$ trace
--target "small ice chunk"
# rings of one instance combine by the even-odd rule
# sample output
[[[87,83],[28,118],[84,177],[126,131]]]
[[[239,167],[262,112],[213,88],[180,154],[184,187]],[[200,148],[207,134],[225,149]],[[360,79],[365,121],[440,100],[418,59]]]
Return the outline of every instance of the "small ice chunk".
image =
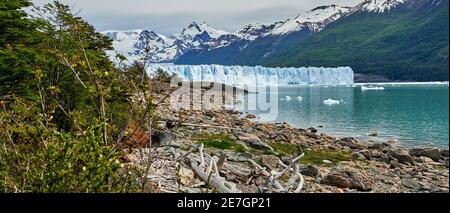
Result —
[[[386,88],[382,87],[369,87],[361,86],[361,90],[363,91],[372,90],[383,90]]]
[[[292,98],[289,96],[285,96],[285,100],[288,101],[290,101]]]
[[[336,105],[342,103],[338,100],[334,100],[329,98],[328,99],[323,101],[324,104],[327,105],[331,106],[332,105]]]
[[[303,99],[303,97],[299,96],[297,98],[298,101],[302,101]]]

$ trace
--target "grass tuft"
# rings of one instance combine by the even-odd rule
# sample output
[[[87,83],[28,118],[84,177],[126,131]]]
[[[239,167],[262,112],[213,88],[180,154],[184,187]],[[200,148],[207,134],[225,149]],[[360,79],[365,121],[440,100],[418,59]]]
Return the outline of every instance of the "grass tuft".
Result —
[[[234,140],[229,137],[229,135],[223,134],[215,134],[209,135],[203,134],[199,134],[195,136],[195,138],[199,144],[203,143],[205,147],[210,148],[214,148],[224,150],[233,150],[238,153],[241,153],[246,151],[244,146],[236,143]]]
[[[330,160],[334,165],[342,161],[355,160],[351,152],[346,152],[327,149],[323,150],[314,149],[310,150],[303,148],[305,155],[299,162],[303,164],[318,165],[323,164],[323,160]],[[293,151],[296,149],[296,145],[281,143],[271,143],[270,146],[272,146],[276,152],[282,155],[287,156],[292,156]]]

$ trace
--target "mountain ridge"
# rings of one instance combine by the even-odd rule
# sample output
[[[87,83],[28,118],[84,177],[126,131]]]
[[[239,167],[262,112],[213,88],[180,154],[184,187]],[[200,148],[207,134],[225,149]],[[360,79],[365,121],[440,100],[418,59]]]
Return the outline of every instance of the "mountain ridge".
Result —
[[[178,64],[262,65],[267,66],[352,66],[358,76],[374,76],[379,79],[398,80],[415,80],[419,81],[434,80],[448,80],[448,72],[443,70],[448,67],[448,0],[365,0],[353,7],[338,6],[333,4],[316,7],[293,18],[268,24],[253,23],[233,32],[228,32],[215,29],[203,22],[199,24],[193,22],[179,34],[164,37],[156,33],[149,43],[151,47],[150,63],[166,62]],[[113,40],[119,44],[113,44],[120,52],[128,54],[129,61],[137,59],[143,46],[135,45],[128,45],[128,51],[118,38]],[[141,40],[134,30],[129,39],[122,42],[126,43],[133,39]],[[191,29],[191,33],[187,33],[187,29]],[[142,40],[134,43],[143,43]],[[136,49],[133,53],[130,49]]]
[[[327,24],[341,17],[350,7],[334,5],[326,5],[317,7],[303,14],[300,14],[294,18],[269,24],[261,24],[259,23],[249,24],[234,32],[227,32],[223,30],[216,29],[203,22],[199,24],[195,21],[190,23],[187,27],[182,29],[180,33],[167,36],[162,35],[149,30],[115,31],[107,31],[101,32],[113,40],[113,45],[117,50],[111,51],[107,53],[112,57],[116,55],[116,51],[125,56],[131,61],[143,56],[143,44],[149,44],[151,52],[148,61],[154,63],[175,62],[185,54],[191,51],[205,50],[209,50],[226,47],[234,42],[247,44],[259,38],[274,36],[283,36],[299,32],[305,29],[315,32],[322,30]],[[123,36],[130,33],[130,37],[126,39],[118,39],[116,35],[122,33]],[[159,36],[152,36],[157,39],[152,39],[150,36],[144,35],[137,36],[138,33],[147,34],[151,32]],[[246,45],[239,45],[241,48]],[[159,39],[165,42],[157,41]]]

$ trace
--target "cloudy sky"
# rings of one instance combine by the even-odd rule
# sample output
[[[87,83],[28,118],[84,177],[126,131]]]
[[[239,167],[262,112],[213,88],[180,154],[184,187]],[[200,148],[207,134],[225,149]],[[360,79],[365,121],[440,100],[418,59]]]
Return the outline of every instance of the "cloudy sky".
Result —
[[[320,5],[336,4],[344,6],[353,6],[364,0],[59,0],[70,6],[99,30],[117,30],[140,29],[149,29],[166,35],[179,32],[184,27],[193,21],[201,22],[205,21],[211,26],[229,31],[234,31],[250,23],[270,23],[294,17],[299,14]],[[40,6],[53,0],[32,0],[34,4]]]

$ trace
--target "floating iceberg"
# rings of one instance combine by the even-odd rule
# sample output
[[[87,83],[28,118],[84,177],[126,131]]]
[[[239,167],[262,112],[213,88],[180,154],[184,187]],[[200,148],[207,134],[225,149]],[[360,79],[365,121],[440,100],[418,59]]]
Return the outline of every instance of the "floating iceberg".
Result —
[[[383,90],[386,88],[382,87],[369,87],[361,86],[361,90],[363,91],[370,90]]]
[[[274,85],[278,84],[283,85],[291,84],[310,85],[352,85],[354,82],[354,75],[353,70],[349,67],[326,68],[320,67],[281,68],[273,68],[258,66],[233,66],[211,65],[183,65],[161,64],[150,64],[147,69],[147,73],[154,73],[156,70],[161,69],[171,74],[177,75],[186,81],[205,81],[221,83],[232,85]],[[276,81],[273,80],[275,77]]]
[[[338,100],[334,100],[329,98],[328,99],[323,101],[324,104],[327,105],[331,105],[329,106],[333,105],[336,105],[341,103],[342,102]]]
[[[292,98],[289,96],[285,96],[285,100],[288,101],[290,101]]]
[[[303,97],[299,96],[297,98],[298,101],[302,101],[303,99]]]

